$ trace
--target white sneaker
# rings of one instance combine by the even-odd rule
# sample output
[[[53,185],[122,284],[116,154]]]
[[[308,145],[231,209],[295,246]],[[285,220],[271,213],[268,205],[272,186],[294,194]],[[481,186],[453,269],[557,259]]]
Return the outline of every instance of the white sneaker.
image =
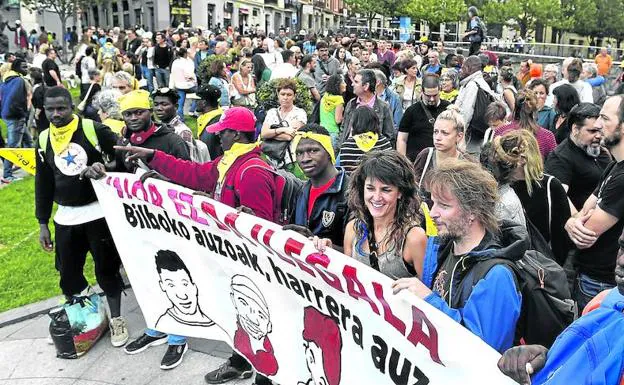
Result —
[[[127,328],[127,323],[125,319],[121,316],[117,317],[110,320],[109,326],[111,333],[111,344],[115,347],[120,347],[124,346],[127,342],[129,338],[129,334]]]

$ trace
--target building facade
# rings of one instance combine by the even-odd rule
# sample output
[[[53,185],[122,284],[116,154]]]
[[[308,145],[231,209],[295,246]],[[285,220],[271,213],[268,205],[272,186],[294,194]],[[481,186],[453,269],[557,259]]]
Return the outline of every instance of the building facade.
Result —
[[[282,27],[287,28],[293,33],[302,29],[319,32],[338,29],[344,26],[346,15],[343,0],[175,0],[106,0],[85,10],[83,22],[87,24],[109,28],[116,26],[123,28],[129,28],[140,25],[151,31],[159,30],[175,25],[181,20],[176,14],[180,8],[188,8],[191,25],[204,27],[210,30],[231,26],[243,31],[258,29],[276,33]]]

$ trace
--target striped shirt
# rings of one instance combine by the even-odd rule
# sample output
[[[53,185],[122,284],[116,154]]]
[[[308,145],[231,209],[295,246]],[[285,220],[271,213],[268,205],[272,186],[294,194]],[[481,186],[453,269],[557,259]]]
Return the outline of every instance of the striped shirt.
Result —
[[[347,175],[350,175],[357,167],[360,163],[361,159],[366,153],[358,147],[353,137],[349,137],[342,145],[339,152],[340,162],[340,166],[345,169]],[[387,151],[392,150],[392,146],[389,140],[385,136],[381,136],[377,142],[369,152],[380,151]]]

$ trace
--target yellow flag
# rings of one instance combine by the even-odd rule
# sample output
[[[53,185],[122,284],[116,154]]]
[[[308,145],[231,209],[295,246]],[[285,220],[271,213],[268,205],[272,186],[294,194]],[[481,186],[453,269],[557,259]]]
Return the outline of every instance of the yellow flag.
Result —
[[[2,148],[0,151],[0,156],[6,159],[19,167],[23,169],[31,175],[35,175],[36,168],[35,155],[35,148]]]

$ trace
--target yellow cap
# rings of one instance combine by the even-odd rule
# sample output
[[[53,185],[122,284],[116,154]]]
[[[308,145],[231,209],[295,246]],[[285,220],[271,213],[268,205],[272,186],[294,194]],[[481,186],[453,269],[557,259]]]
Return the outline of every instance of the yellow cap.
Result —
[[[148,91],[142,90],[136,90],[128,93],[120,97],[119,102],[121,112],[132,109],[151,109],[150,99],[150,95]]]

